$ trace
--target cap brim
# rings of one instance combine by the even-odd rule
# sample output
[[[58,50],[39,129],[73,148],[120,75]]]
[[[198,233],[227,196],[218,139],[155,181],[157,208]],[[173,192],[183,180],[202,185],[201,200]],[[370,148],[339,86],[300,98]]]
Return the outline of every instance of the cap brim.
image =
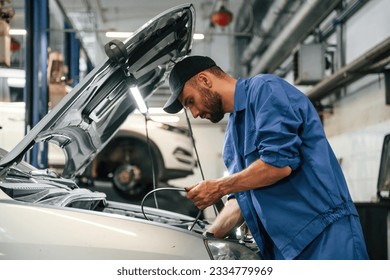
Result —
[[[182,111],[183,107],[180,101],[179,101],[177,96],[171,95],[171,96],[166,103],[163,108],[164,111],[168,113],[173,114],[178,113],[181,109]]]

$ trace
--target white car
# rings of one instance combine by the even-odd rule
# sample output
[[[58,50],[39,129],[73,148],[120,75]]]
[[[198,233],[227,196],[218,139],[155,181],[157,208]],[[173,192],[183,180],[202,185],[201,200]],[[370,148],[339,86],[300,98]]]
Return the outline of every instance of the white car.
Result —
[[[149,119],[145,120],[144,115],[132,114],[127,118],[113,138],[101,152],[97,156],[92,163],[82,175],[93,180],[109,180],[113,182],[114,187],[122,193],[128,196],[133,197],[141,196],[152,189],[154,181],[165,184],[170,179],[182,178],[192,174],[196,163],[193,153],[193,148],[192,143],[188,129],[154,121]]]
[[[209,225],[202,220],[171,212],[140,206],[109,201],[104,193],[95,192],[78,186],[75,180],[112,139],[128,115],[135,110],[136,104],[130,94],[129,86],[137,86],[143,98],[148,98],[164,80],[172,65],[190,52],[195,18],[193,6],[188,3],[169,10],[151,20],[123,44],[115,42],[122,51],[118,57],[110,55],[108,60],[97,67],[53,108],[10,152],[0,151],[0,259],[186,259],[259,259],[256,247],[246,239],[227,240],[207,237],[202,234]],[[63,149],[66,160],[62,176],[58,175],[50,169],[40,170],[29,165],[22,160],[26,152],[35,145],[46,142],[54,143]],[[177,189],[155,189],[161,191],[182,191]]]

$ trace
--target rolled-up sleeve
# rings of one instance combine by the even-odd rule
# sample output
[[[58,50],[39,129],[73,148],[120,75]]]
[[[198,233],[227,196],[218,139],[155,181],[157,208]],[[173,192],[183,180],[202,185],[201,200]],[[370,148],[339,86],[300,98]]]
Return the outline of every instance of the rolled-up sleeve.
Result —
[[[288,87],[277,82],[273,81],[269,81],[263,85],[266,95],[255,99],[255,107],[257,108],[255,116],[256,132],[256,143],[260,158],[262,160],[268,164],[278,167],[290,166],[294,171],[300,164],[300,147],[302,142],[299,136],[299,131],[302,123],[302,119],[298,111],[294,111],[293,107],[288,96]]]

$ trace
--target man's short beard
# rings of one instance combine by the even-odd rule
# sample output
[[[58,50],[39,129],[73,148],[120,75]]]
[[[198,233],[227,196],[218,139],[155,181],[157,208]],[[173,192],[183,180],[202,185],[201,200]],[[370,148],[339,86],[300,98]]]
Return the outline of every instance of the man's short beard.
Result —
[[[214,92],[207,88],[203,88],[199,87],[199,90],[202,94],[204,106],[211,112],[211,116],[210,121],[213,123],[217,123],[223,119],[224,115],[224,113],[222,105],[222,101],[220,95],[216,92]]]

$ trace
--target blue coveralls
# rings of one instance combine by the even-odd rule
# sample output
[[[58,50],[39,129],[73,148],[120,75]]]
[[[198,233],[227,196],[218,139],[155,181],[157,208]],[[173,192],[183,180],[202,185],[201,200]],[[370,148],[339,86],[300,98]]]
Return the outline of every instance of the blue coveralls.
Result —
[[[274,75],[264,74],[248,79],[237,79],[234,99],[234,112],[230,114],[224,141],[223,159],[230,174],[243,170],[259,158],[268,164],[278,167],[290,166],[293,171],[289,176],[270,186],[234,194],[238,202],[244,218],[262,254],[265,259],[364,259],[368,258],[358,214],[350,196],[341,168],[326,138],[318,113],[304,94],[284,80]]]

